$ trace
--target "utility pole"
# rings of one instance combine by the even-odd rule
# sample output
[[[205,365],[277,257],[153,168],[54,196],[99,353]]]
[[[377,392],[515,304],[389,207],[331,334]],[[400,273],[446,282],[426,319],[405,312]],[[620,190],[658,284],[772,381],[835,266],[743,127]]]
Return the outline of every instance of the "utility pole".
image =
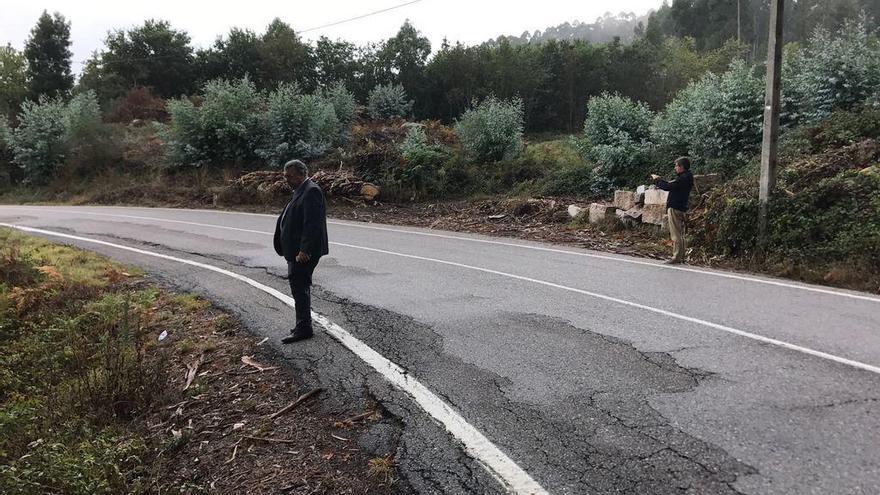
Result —
[[[741,4],[742,0],[737,0],[737,41],[741,43],[742,39],[741,18],[742,20],[741,13]]]
[[[784,0],[771,0],[770,15],[770,32],[769,36],[764,118],[759,203],[759,247],[763,249],[766,242],[768,215],[768,205],[771,194],[776,182],[779,127],[780,101],[780,85],[783,45],[784,11]]]

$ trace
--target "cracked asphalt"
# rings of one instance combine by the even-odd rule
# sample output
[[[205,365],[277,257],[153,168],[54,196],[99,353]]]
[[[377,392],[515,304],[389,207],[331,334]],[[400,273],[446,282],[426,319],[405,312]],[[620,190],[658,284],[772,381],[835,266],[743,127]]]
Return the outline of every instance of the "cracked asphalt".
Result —
[[[619,261],[391,231],[428,232],[417,229],[376,230],[332,221],[330,231],[331,250],[315,272],[314,308],[422,381],[553,494],[740,494],[880,494],[880,375],[817,357],[744,338],[703,325],[553,287],[462,267],[361,249],[369,248],[467,265],[602,294],[874,365],[880,364],[880,302]],[[307,386],[324,386],[323,407],[340,414],[364,410],[372,401],[381,404],[387,418],[358,440],[361,447],[379,456],[395,452],[402,476],[399,493],[503,493],[502,487],[414,403],[340,345],[323,334],[298,346],[276,346],[281,360],[296,369]],[[287,292],[286,265],[273,253],[270,236],[206,226],[210,225],[272,232],[274,217],[187,210],[0,206],[0,221],[96,238],[216,265]],[[157,281],[204,295],[241,317],[251,330],[276,342],[292,324],[292,310],[273,298],[230,278],[194,267],[91,244],[80,246],[144,268]],[[165,222],[161,219],[207,224],[203,226]]]

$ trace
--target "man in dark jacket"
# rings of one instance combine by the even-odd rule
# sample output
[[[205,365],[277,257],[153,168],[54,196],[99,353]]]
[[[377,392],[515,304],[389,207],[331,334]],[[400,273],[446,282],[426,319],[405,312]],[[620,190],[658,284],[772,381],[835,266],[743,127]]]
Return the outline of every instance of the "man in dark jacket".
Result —
[[[289,336],[281,340],[285,344],[307,339],[313,336],[310,299],[310,289],[312,282],[312,275],[321,257],[329,253],[324,196],[319,186],[309,179],[307,166],[299,160],[291,160],[284,165],[284,175],[287,182],[294,191],[291,199],[277,220],[274,236],[274,246],[276,253],[287,260],[289,282],[295,303],[296,323]]]
[[[673,257],[665,263],[669,264],[680,264],[685,262],[686,250],[685,236],[686,232],[686,214],[688,210],[688,201],[694,182],[693,176],[690,171],[690,159],[682,156],[675,161],[675,167],[676,179],[668,182],[658,175],[651,176],[658,188],[669,192],[666,206],[670,233],[673,244]]]

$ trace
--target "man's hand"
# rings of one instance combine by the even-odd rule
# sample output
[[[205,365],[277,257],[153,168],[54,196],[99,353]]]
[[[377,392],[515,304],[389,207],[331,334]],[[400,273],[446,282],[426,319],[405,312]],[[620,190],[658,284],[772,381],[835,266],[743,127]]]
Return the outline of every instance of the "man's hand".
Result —
[[[296,256],[296,262],[301,263],[306,263],[310,260],[310,256],[309,254],[302,251],[300,251]]]
[[[655,181],[660,179],[661,178],[660,176],[655,174],[651,174],[651,179]]]

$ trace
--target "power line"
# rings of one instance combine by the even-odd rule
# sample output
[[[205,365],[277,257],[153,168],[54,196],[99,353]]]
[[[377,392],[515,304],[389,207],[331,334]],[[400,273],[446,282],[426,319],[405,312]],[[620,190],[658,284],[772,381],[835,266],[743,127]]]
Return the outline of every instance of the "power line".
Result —
[[[368,17],[397,9],[424,1],[422,0],[413,0],[401,4],[371,12],[357,16],[333,22],[299,31],[299,33],[305,33],[326,28],[331,27],[350,22]]]
[[[353,17],[298,31],[294,30],[297,34],[301,34],[339,25],[390,11],[424,1],[422,0],[411,0],[411,1],[400,4]],[[146,61],[167,58],[177,58],[181,55],[154,55],[154,56],[142,58],[119,58],[118,61]],[[91,60],[77,60],[70,63],[82,65],[86,64]]]

